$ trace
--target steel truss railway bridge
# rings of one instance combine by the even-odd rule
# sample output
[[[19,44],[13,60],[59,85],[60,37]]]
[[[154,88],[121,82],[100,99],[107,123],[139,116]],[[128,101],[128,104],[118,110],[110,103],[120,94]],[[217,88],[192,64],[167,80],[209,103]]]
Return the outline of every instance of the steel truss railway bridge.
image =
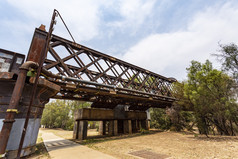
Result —
[[[158,107],[163,108],[167,106],[170,106],[175,99],[172,92],[172,83],[176,80],[172,78],[168,78],[131,64],[111,56],[107,55],[84,46],[67,40],[57,36],[53,35],[50,42],[48,55],[44,62],[43,68],[54,73],[54,74],[61,75],[61,79],[49,78],[45,77],[50,81],[61,86],[60,92],[52,98],[63,99],[73,99],[93,102],[92,107],[99,108],[107,108],[112,109],[119,104],[128,105],[130,110],[146,110],[151,107]],[[48,33],[37,29],[36,29],[34,37],[40,37],[44,39]]]
[[[77,43],[52,34],[56,16],[60,14],[55,10],[53,14],[49,32],[45,31],[44,25],[35,31],[25,64],[19,60],[20,56],[24,62],[24,56],[13,52],[1,49],[0,52],[0,64],[9,63],[9,68],[0,69],[5,71],[0,71],[0,84],[2,88],[0,91],[0,103],[2,112],[0,116],[3,123],[0,138],[0,158],[6,155],[6,149],[9,152],[13,151],[12,155],[16,157],[16,151],[18,150],[17,157],[23,156],[31,153],[31,147],[35,145],[35,139],[38,133],[41,116],[45,105],[50,98],[61,99],[87,101],[92,102],[91,110],[79,110],[75,116],[76,124],[75,126],[74,137],[84,139],[87,128],[87,120],[96,120],[103,121],[100,130],[102,134],[106,134],[105,125],[109,120],[108,133],[116,136],[118,132],[135,132],[140,127],[145,125],[146,116],[145,111],[151,107],[156,107],[160,108],[171,107],[176,98],[173,95],[173,84],[176,80],[173,78],[168,78],[150,71],[87,47]],[[127,108],[127,111],[116,108],[120,105]],[[30,139],[24,136],[33,136]],[[13,126],[14,121],[18,122]]]

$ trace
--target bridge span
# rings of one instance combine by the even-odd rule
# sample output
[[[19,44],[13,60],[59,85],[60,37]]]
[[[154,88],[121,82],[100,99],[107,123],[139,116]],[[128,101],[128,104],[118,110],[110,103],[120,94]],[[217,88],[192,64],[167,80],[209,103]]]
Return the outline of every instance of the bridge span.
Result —
[[[105,135],[107,130],[109,135],[116,135],[119,133],[128,133],[137,132],[140,128],[149,129],[149,120],[145,112],[148,108],[153,107],[163,108],[172,106],[173,102],[176,100],[173,94],[173,84],[176,80],[173,78],[168,78],[158,74],[95,50],[77,43],[52,34],[55,21],[55,17],[60,14],[55,10],[54,11],[49,31],[45,31],[43,24],[39,29],[35,29],[30,48],[25,63],[24,60],[24,55],[1,49],[0,50],[0,104],[1,108],[0,117],[0,126],[1,130],[0,137],[0,158],[7,155],[13,158],[28,155],[33,152],[40,124],[42,113],[45,105],[50,98],[87,101],[92,102],[91,109],[83,109],[76,112],[75,117],[74,138],[85,139],[87,135],[87,120],[94,120],[101,121],[100,126],[101,135]]]
[[[108,108],[113,109],[116,105],[121,104],[128,105],[130,110],[146,110],[150,107],[159,107],[164,108],[171,105],[175,99],[172,90],[172,83],[177,80],[173,78],[168,78],[150,71],[134,65],[116,58],[92,49],[65,39],[55,35],[53,35],[49,45],[49,51],[44,62],[43,68],[54,73],[54,74],[61,75],[61,79],[49,78],[45,77],[50,81],[61,86],[60,92],[52,98],[63,99],[70,99],[88,101],[93,102],[92,107],[99,108]],[[36,28],[32,45],[33,47],[38,38],[45,39],[48,33]],[[28,60],[32,60],[29,57]]]

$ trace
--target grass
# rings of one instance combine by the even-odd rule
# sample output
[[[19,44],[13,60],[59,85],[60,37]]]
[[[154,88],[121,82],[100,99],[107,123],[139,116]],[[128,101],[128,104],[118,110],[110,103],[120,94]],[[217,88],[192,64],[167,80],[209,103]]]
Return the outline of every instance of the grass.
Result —
[[[164,154],[173,157],[189,159],[206,158],[237,158],[238,154],[237,150],[238,146],[238,137],[223,137],[217,136],[210,138],[208,138],[205,136],[190,132],[185,131],[183,132],[179,132],[161,131],[156,129],[148,131],[143,129],[139,132],[134,134],[127,134],[116,136],[94,136],[96,131],[92,130],[89,130],[89,134],[93,136],[88,136],[88,139],[81,141],[72,139],[72,131],[68,131],[60,129],[43,129],[47,132],[51,132],[58,136],[69,139],[73,141],[91,148],[118,158],[132,159],[136,158],[128,153],[136,151],[145,150],[160,154]],[[30,158],[43,159],[49,159],[50,157],[45,149],[42,141],[41,134],[39,135],[37,143],[37,148],[36,153]]]

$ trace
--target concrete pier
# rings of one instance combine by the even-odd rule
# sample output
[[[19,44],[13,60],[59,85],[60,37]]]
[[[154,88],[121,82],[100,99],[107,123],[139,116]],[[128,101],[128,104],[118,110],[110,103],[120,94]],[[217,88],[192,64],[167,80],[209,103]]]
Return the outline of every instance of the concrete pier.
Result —
[[[138,111],[122,111],[120,108],[120,111],[116,110],[99,108],[94,108],[92,109],[88,108],[84,108],[77,111],[76,111],[74,116],[75,120],[74,134],[73,137],[74,139],[78,139],[82,140],[86,139],[87,135],[87,125],[86,127],[87,122],[85,121],[99,121],[99,134],[102,135],[107,135],[105,134],[112,136],[112,135],[125,134],[131,134],[137,132],[142,128],[146,130],[148,130],[149,129],[147,117],[147,113],[146,112]]]

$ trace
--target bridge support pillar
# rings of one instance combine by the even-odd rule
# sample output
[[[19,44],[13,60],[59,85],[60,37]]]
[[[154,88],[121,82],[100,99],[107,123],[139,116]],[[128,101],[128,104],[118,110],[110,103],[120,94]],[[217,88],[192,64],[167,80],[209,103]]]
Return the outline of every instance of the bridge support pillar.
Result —
[[[132,125],[131,120],[126,120],[122,121],[124,122],[124,133],[128,133],[131,134],[132,132]]]
[[[130,120],[128,120],[128,133],[131,134],[132,134],[132,121]]]
[[[138,130],[142,129],[142,124],[141,120],[137,120],[137,124]]]
[[[99,134],[101,135],[105,135],[106,133],[106,121],[100,121],[99,124]]]
[[[78,139],[78,133],[79,125],[79,121],[75,121],[74,124],[73,135],[73,139]]]
[[[132,129],[132,133],[136,133],[138,131],[136,123],[138,123],[136,121],[138,120],[131,120]]]
[[[146,130],[149,130],[150,128],[150,120],[147,119],[146,122]]]
[[[108,135],[112,136],[113,134],[114,136],[114,121],[112,120],[110,120],[108,126]]]
[[[114,120],[114,134],[115,136],[118,135],[118,121],[116,120]]]
[[[79,122],[78,125],[78,129],[76,130],[78,130],[77,134],[78,138],[76,139],[83,140],[87,138],[87,133],[88,121],[86,120],[80,120],[82,121],[77,121]]]
[[[137,120],[135,120],[135,128],[137,133],[140,129],[139,125],[139,121]]]
[[[123,132],[124,134],[128,133],[128,120],[123,120]]]

